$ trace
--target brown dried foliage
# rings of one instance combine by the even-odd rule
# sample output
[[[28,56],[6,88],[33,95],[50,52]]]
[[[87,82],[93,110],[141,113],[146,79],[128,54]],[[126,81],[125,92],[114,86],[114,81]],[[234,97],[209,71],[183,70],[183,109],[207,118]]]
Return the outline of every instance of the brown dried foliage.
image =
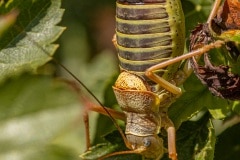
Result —
[[[215,19],[215,23],[219,25],[222,30],[239,29],[240,29],[240,1],[238,0],[226,0],[224,3],[224,4],[219,10],[217,15]]]
[[[221,65],[217,66],[212,65],[207,52],[204,55],[204,66],[200,66],[197,62],[196,58],[194,57],[190,60],[195,73],[202,83],[208,86],[209,90],[216,96],[227,99],[234,100],[240,100],[240,76],[236,74],[231,73],[228,66]],[[211,29],[213,29],[215,33],[220,34],[225,31],[240,29],[240,2],[237,0],[226,0],[223,5],[219,10],[217,16],[212,20],[212,24]],[[208,24],[201,24],[195,28],[191,33],[190,40],[190,50],[192,50],[203,47],[205,45],[214,41],[214,37],[212,35]],[[230,55],[240,56],[240,52],[234,42],[227,42],[224,46]]]

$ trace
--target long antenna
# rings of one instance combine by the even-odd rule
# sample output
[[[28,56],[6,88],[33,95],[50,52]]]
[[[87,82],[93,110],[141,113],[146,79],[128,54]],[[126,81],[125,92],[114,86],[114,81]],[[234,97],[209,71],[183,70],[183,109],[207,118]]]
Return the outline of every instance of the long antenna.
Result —
[[[52,56],[41,46],[34,40],[29,36],[27,34],[24,30],[23,32],[26,37],[30,41],[40,49],[47,55],[52,58],[52,60],[62,68],[71,76],[88,92],[97,102],[104,110],[108,116],[114,124],[114,125],[118,130],[120,133],[127,147],[129,147],[129,145],[128,141],[125,136],[122,130],[118,125],[116,121],[113,117],[108,109],[104,107],[104,106],[101,102],[88,88],[81,80],[77,77],[66,67],[62,64],[55,58]]]
[[[24,32],[27,38],[33,43],[47,55],[51,57],[53,61],[66,71],[66,72],[76,80],[88,93],[89,91],[89,93],[97,102],[98,103],[100,104],[109,115],[112,119],[114,119],[111,115],[109,111],[107,109],[106,110],[104,106],[100,101],[88,88],[81,80],[77,77],[66,67],[62,64],[55,58],[52,56],[41,46],[34,40]]]

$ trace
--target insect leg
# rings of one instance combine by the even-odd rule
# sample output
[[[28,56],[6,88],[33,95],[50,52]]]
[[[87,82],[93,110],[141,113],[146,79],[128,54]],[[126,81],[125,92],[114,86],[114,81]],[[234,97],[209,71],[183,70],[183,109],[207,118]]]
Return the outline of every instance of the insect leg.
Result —
[[[159,84],[164,88],[171,92],[171,93],[180,95],[181,94],[181,90],[179,88],[160,77],[155,74],[154,73],[155,70],[162,69],[170,65],[175,63],[192,57],[195,56],[203,54],[210,50],[214,48],[220,48],[224,43],[224,42],[219,40],[215,42],[214,42],[204,46],[204,47],[198,49],[190,52],[181,56],[176,57],[172,59],[168,60],[153,66],[147,69],[145,73],[148,78]],[[208,18],[207,22],[210,26],[211,24],[211,20],[215,17],[221,3],[221,0],[215,0],[212,11],[211,12]],[[185,67],[185,72],[191,72],[192,72],[192,69],[187,68],[187,70]],[[190,74],[191,73],[187,73],[187,78]]]
[[[175,58],[168,60],[158,64],[151,67],[146,70],[145,75],[150,79],[158,84],[170,92],[174,94],[179,95],[182,93],[180,88],[171,83],[154,73],[154,71],[165,68],[166,67],[177,62],[181,61],[185,59],[192,58],[190,57],[200,55],[202,54],[212,49],[212,48],[216,48],[221,47],[222,43],[223,45],[225,43],[222,41],[217,41],[215,42],[205,46],[204,47],[199,49]],[[162,126],[164,127],[168,134],[168,146],[169,158],[173,159],[171,160],[176,160],[177,158],[176,145],[176,135],[175,128],[172,122],[168,117],[167,113],[168,112],[163,109],[160,113],[161,114],[162,122],[163,123]],[[192,69],[190,68],[188,69],[192,71]]]
[[[90,142],[89,119],[88,112],[90,111],[94,111],[100,113],[109,117],[115,122],[114,118],[115,119],[119,119],[125,121],[125,114],[121,112],[105,107],[101,104],[97,105],[95,103],[91,102],[90,98],[89,98],[84,94],[82,90],[79,86],[79,84],[74,81],[63,79],[59,79],[62,81],[68,84],[79,96],[79,100],[84,106],[83,116],[83,120],[85,127],[86,143],[86,147],[88,151],[91,146]],[[121,128],[117,127],[118,130]],[[88,93],[90,93],[89,91]],[[100,101],[99,102],[100,104]]]
[[[181,92],[180,88],[177,87],[161,77],[155,74],[154,71],[161,69],[163,69],[168,66],[172,64],[176,63],[189,58],[203,54],[214,48],[220,48],[224,43],[224,41],[219,40],[215,42],[214,42],[204,46],[204,47],[198,49],[188,53],[174,58],[163,62],[155,65],[151,67],[146,70],[145,75],[150,79],[158,84],[170,92],[174,94],[180,95],[181,93]]]
[[[172,160],[177,160],[176,142],[176,131],[173,123],[169,117],[168,116],[167,112],[167,108],[163,107],[162,109],[160,106],[160,110],[159,113],[161,117],[161,127],[162,127],[167,131],[168,137],[167,135],[168,139],[168,150],[167,150],[169,158]]]
[[[177,160],[177,156],[176,145],[176,140],[175,142],[176,138],[176,134],[175,127],[171,126],[170,127],[169,126],[167,130],[168,136],[168,150],[169,158],[171,158],[173,160]]]
[[[83,121],[85,126],[85,130],[86,142],[86,147],[88,151],[91,146],[90,141],[90,136],[89,121],[89,117],[87,111],[84,111],[83,116]]]
[[[221,2],[221,0],[215,0],[214,4],[212,8],[212,10],[208,18],[207,23],[209,23],[210,26],[211,24],[212,19],[216,16],[216,15],[220,6]]]
[[[88,113],[90,111],[94,111],[110,117],[111,115],[111,118],[119,119],[125,121],[125,114],[121,112],[105,107],[101,105],[97,105],[91,102],[87,97],[82,94],[78,94],[80,95],[80,101],[84,103],[85,109],[84,107],[83,120],[85,125],[86,143],[87,151],[91,147],[90,140],[89,122],[89,118]],[[106,111],[107,109],[107,113]]]
[[[125,118],[125,114],[122,112],[116,111],[116,110],[105,107],[104,107],[112,116],[113,117],[116,119],[118,119],[123,121],[127,120]],[[93,104],[87,108],[91,111],[94,111],[104,115],[107,116],[109,116],[103,108],[102,110],[102,106],[97,105]]]

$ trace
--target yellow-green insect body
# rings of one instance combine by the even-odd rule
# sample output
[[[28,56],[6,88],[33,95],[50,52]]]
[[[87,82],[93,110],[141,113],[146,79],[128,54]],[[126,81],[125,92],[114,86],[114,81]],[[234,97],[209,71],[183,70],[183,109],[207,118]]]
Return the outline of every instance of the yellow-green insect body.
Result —
[[[169,155],[173,160],[177,159],[175,144],[175,130],[173,124],[167,115],[167,108],[174,101],[170,100],[175,97],[165,87],[165,85],[172,87],[172,82],[177,71],[179,62],[162,69],[152,71],[161,82],[156,81],[145,73],[146,71],[153,66],[169,59],[183,54],[185,30],[183,13],[180,1],[176,0],[126,0],[118,0],[116,10],[116,35],[114,42],[118,52],[119,64],[121,72],[113,88],[115,94],[118,102],[126,117],[126,128],[125,132],[127,140],[126,145],[132,152],[141,154],[147,158],[160,159],[164,153],[163,140],[157,136],[163,126],[168,131],[169,139]],[[177,94],[180,92],[176,86]],[[125,151],[125,154],[130,152]]]
[[[123,3],[117,2],[116,25],[117,26],[116,31],[117,41],[116,45],[118,52],[120,67],[123,70],[129,71],[142,76],[146,69],[167,59],[183,54],[184,44],[185,30],[184,17],[180,1],[178,0],[156,0],[156,2],[149,3],[145,2],[137,3]],[[168,74],[175,73],[177,68],[178,64],[175,64],[168,67],[166,74],[162,76],[167,80],[172,78]]]

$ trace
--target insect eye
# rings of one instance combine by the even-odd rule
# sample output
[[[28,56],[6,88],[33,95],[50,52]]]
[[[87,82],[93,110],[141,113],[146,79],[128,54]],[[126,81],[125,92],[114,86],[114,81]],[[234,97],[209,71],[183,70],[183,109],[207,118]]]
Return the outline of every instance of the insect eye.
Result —
[[[143,140],[143,143],[145,147],[149,147],[151,144],[151,143],[150,139],[146,138]]]

